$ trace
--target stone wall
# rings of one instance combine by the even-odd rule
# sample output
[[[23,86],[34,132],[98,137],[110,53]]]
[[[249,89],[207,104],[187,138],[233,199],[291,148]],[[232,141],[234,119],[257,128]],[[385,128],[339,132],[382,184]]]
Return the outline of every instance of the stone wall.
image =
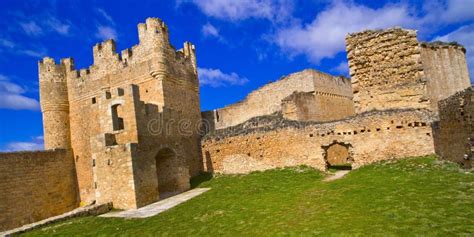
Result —
[[[327,167],[326,156],[327,148],[333,144],[342,144],[349,148],[350,159],[354,168],[377,161],[387,159],[426,155],[434,153],[433,135],[431,126],[434,116],[429,110],[397,110],[392,111],[369,112],[339,121],[322,123],[312,122],[304,122],[285,120],[279,114],[251,119],[243,124],[216,131],[208,135],[203,139],[202,148],[205,170],[220,173],[243,173],[280,167],[300,165],[308,165],[324,171]]]
[[[73,158],[71,152],[66,150],[49,150],[46,151],[0,153],[0,231],[14,228],[26,224],[38,221],[46,218],[64,213],[78,207],[79,204],[78,199],[76,177]]]
[[[464,47],[456,43],[450,43],[437,42],[433,43],[421,43],[421,58],[423,66],[424,76],[427,80],[427,88],[430,99],[432,110],[438,110],[438,101],[442,100],[458,92],[471,86],[466,60],[465,50]]]
[[[339,107],[330,105],[342,105],[336,98],[347,98],[342,104],[344,108],[342,114],[351,113],[346,110],[346,104],[352,105],[352,93],[350,81],[342,77],[337,77],[310,69],[291,74],[277,81],[267,84],[260,88],[250,93],[243,101],[212,111],[207,111],[203,113],[203,117],[210,125],[216,129],[220,129],[236,125],[244,122],[254,117],[268,115],[277,112],[282,111],[282,101],[295,92],[311,93],[315,96],[305,98],[315,100],[307,102],[321,107],[317,108],[314,112],[307,113],[304,115],[309,119],[329,119],[324,117],[323,114],[338,114]],[[289,110],[288,115],[289,118],[297,118],[301,116],[297,115],[289,115],[294,112],[291,110],[291,105],[285,109]],[[295,106],[304,105],[300,103],[292,104]],[[329,101],[334,104],[322,104]]]
[[[293,94],[282,100],[282,113],[284,117],[291,120],[306,121],[329,121],[341,119],[355,115],[354,104],[351,97],[343,95],[324,92],[294,92]]]
[[[442,158],[461,164],[467,168],[474,167],[474,159],[473,155],[474,149],[474,92],[472,87],[439,102],[439,115],[440,119],[439,126],[439,139],[437,142],[437,151]]]

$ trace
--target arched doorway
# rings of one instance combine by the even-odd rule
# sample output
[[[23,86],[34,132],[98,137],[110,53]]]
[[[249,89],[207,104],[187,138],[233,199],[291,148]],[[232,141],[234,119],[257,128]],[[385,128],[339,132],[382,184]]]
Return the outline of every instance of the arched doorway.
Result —
[[[327,163],[328,168],[341,169],[345,170],[347,169],[351,169],[352,157],[349,149],[350,145],[342,143],[335,142],[330,145],[323,148],[325,152],[325,156],[324,156]]]
[[[179,174],[180,176],[178,160],[175,153],[172,149],[168,148],[162,148],[157,154],[155,158],[156,162],[156,170],[158,182],[159,199],[163,199],[174,195],[180,192],[179,181]]]

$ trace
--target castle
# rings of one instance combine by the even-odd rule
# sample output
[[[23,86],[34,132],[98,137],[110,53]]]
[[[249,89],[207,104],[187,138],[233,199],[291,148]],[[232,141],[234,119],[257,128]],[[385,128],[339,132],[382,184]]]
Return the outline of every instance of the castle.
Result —
[[[114,41],[110,40],[95,45],[93,49],[94,63],[88,69],[75,70],[73,58],[66,58],[57,63],[51,58],[45,58],[39,62],[40,97],[43,116],[45,151],[0,153],[0,230],[8,229],[60,214],[86,204],[111,202],[116,209],[132,209],[141,207],[190,188],[190,178],[203,171],[229,174],[299,165],[307,165],[323,171],[332,165],[350,164],[354,168],[376,161],[437,153],[467,167],[472,165],[472,121],[474,110],[471,101],[470,81],[463,46],[452,43],[419,43],[416,37],[416,31],[397,28],[356,33],[347,35],[346,43],[351,79],[331,75],[313,70],[306,70],[292,74],[250,93],[245,100],[227,107],[201,113],[199,101],[199,85],[194,45],[188,42],[178,51],[170,43],[167,26],[158,18],[149,18],[138,26],[139,44],[117,54]],[[458,146],[457,152],[451,151],[450,146]]]

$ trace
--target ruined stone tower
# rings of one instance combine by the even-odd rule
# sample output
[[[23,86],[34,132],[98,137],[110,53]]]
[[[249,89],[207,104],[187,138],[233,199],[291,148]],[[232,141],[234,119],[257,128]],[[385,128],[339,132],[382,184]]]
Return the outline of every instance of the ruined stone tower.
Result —
[[[426,108],[437,112],[437,102],[449,96],[470,86],[470,81],[465,58],[465,49],[460,45],[453,43],[420,43],[417,39],[416,31],[397,28],[383,30],[370,30],[347,35],[346,40],[347,55],[349,64],[354,96],[354,101],[357,113],[375,110],[380,110],[412,108]]]
[[[170,44],[167,26],[160,19],[148,18],[145,23],[138,24],[139,44],[124,50],[120,54],[116,52],[115,42],[111,39],[93,46],[93,65],[86,69],[75,70],[73,58],[62,59],[58,65],[50,58],[44,58],[39,64],[41,100],[44,124],[46,149],[58,148],[72,149],[77,173],[80,200],[85,203],[96,201],[100,203],[112,202],[116,208],[134,208],[148,204],[168,195],[189,189],[189,178],[197,174],[201,169],[198,128],[200,119],[199,88],[194,45],[185,41],[183,49],[177,50]]]

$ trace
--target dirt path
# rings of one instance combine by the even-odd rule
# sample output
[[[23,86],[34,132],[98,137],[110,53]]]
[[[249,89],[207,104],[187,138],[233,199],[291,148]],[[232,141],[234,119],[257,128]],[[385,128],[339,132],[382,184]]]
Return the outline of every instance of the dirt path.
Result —
[[[326,182],[335,180],[340,179],[346,175],[346,174],[350,172],[350,170],[341,170],[339,171],[338,171],[332,175],[325,178],[323,181],[327,181]]]

